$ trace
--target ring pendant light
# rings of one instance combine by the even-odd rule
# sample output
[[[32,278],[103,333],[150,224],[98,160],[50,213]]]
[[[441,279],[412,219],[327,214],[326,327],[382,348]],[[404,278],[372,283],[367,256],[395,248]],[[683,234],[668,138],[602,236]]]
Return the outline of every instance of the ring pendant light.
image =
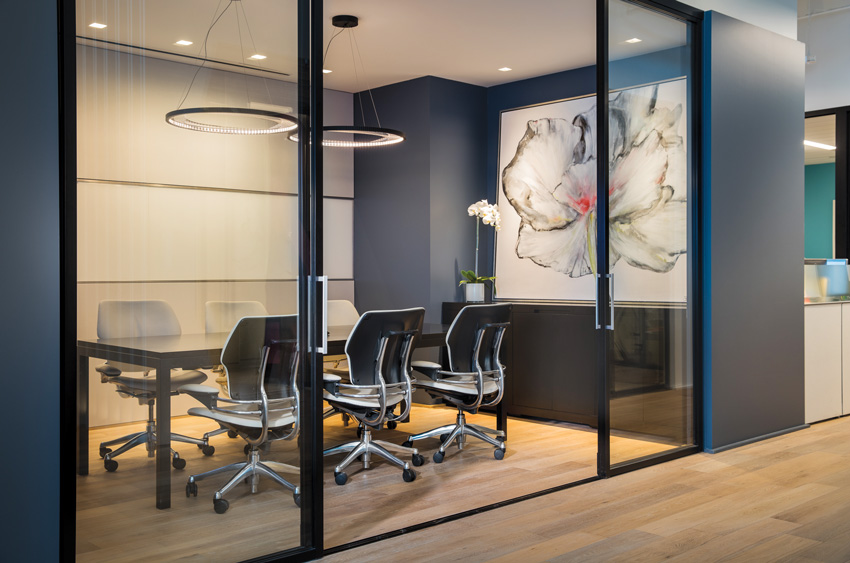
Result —
[[[403,132],[393,129],[385,128],[381,126],[371,89],[367,89],[378,126],[374,127],[365,125],[366,118],[362,103],[362,91],[356,94],[361,97],[360,103],[363,126],[332,125],[323,127],[323,135],[322,146],[328,147],[351,148],[362,148],[388,146],[403,142],[405,138]],[[344,31],[348,29],[352,46],[352,66],[357,79],[357,69],[354,57],[354,51],[356,50],[362,69],[362,59],[352,29],[360,23],[356,16],[348,15],[339,15],[332,18],[333,27],[340,28],[331,38],[325,51],[324,59],[326,60],[330,46],[334,39]],[[293,133],[289,135],[289,140],[298,141],[298,133]]]
[[[203,45],[203,61],[196,71],[177,109],[167,113],[165,119],[171,125],[188,130],[211,133],[242,135],[260,135],[290,132],[298,128],[298,123],[295,118],[282,112],[246,107],[200,107],[182,108],[182,104],[186,101],[199,72],[207,62],[207,43],[212,30],[234,3],[237,3],[236,14],[237,26],[239,26],[239,7],[241,7],[248,33],[253,46],[253,38],[241,0],[231,0],[218,17],[215,16],[206,34]],[[244,50],[242,46],[242,37],[240,28],[240,48],[244,57]],[[249,106],[251,103],[246,86],[246,98]]]

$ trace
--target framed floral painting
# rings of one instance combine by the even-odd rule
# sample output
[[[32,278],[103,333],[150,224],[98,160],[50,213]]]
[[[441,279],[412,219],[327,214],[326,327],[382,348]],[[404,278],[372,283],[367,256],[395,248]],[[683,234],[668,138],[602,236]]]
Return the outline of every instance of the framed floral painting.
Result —
[[[498,299],[516,300],[594,301],[595,297],[596,248],[596,112],[595,95],[503,111],[500,116],[498,204],[502,214],[502,227],[496,238],[495,274],[498,280]],[[610,166],[609,207],[610,259],[616,285],[615,299],[623,302],[685,302],[687,285],[688,205],[686,126],[686,78],[612,92],[609,103]]]

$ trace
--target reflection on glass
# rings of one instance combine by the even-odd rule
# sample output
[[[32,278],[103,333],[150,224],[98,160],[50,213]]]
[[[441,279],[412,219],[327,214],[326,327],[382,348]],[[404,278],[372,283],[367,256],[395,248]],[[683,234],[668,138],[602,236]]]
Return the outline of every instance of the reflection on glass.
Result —
[[[89,425],[80,432],[89,439],[77,481],[77,560],[169,560],[190,557],[221,561],[242,561],[301,545],[301,511],[292,497],[300,484],[296,390],[291,383],[298,370],[293,344],[298,256],[297,241],[298,147],[283,134],[221,135],[169,126],[164,116],[179,107],[247,107],[290,114],[297,106],[295,4],[276,2],[201,3],[193,8],[165,1],[77,0],[78,186],[78,320],[83,388],[87,387]],[[229,336],[241,317],[267,317],[249,336],[230,336],[230,347],[251,352],[247,389],[240,381],[247,361],[221,357]],[[240,47],[238,27],[264,53],[263,61],[246,61]],[[189,479],[228,465],[230,470]],[[256,414],[269,407],[266,425]],[[246,410],[229,415],[213,408]],[[219,15],[218,22],[204,42],[208,27]],[[262,468],[252,474],[242,467]],[[233,542],[250,536],[257,541]],[[227,400],[251,401],[234,405]]]
[[[805,258],[831,258],[835,256],[834,242],[835,234],[835,114],[808,118],[805,121],[804,147],[805,163]]]
[[[691,274],[690,259],[690,180],[691,160],[689,149],[691,110],[689,103],[692,82],[689,25],[630,3],[615,0],[610,3],[609,40],[609,166],[610,173],[609,200],[610,265],[613,276],[614,325],[609,352],[611,451],[611,465],[644,457],[694,443],[692,381],[690,341],[691,308],[687,290]]]

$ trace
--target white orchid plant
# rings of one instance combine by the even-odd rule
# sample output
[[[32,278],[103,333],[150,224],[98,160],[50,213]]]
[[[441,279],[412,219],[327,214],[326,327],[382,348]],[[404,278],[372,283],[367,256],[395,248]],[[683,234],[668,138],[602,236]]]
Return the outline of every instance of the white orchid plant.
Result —
[[[475,258],[475,265],[474,270],[462,270],[461,275],[465,278],[460,281],[460,284],[494,282],[496,278],[492,276],[488,277],[484,276],[478,276],[479,234],[480,224],[490,225],[494,227],[496,231],[499,231],[501,226],[501,218],[500,213],[496,204],[490,204],[486,199],[476,202],[468,207],[468,215],[476,217],[476,235]]]

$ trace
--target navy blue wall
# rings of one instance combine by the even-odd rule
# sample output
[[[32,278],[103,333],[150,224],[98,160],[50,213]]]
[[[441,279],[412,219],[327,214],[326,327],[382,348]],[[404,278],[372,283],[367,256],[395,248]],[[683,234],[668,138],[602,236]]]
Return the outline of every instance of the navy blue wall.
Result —
[[[0,209],[0,260],[4,274],[0,279],[0,294],[4,295],[0,355],[3,359],[4,392],[10,399],[3,404],[3,425],[15,446],[5,452],[3,464],[3,499],[7,514],[1,527],[3,556],[9,561],[57,561],[59,557],[59,459],[60,351],[59,168],[57,6],[55,0],[32,0],[4,3],[4,21],[15,22],[0,37],[0,52],[21,54],[21,46],[26,44],[26,56],[7,56],[3,64],[4,87],[0,89],[0,107],[6,108],[0,143],[0,167],[3,171],[3,200]]]
[[[474,261],[474,221],[467,216],[466,207],[485,196],[485,88],[433,77],[425,77],[372,90],[382,125],[404,131],[405,143],[380,149],[355,151],[354,249],[355,303],[359,310],[421,306],[427,307],[426,322],[439,322],[442,302],[459,300],[459,270],[471,268]],[[355,99],[355,122],[360,124],[359,103]],[[367,112],[367,123],[374,125],[373,117]]]

